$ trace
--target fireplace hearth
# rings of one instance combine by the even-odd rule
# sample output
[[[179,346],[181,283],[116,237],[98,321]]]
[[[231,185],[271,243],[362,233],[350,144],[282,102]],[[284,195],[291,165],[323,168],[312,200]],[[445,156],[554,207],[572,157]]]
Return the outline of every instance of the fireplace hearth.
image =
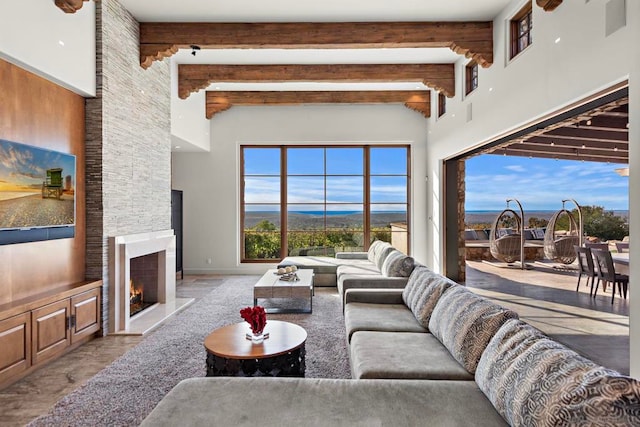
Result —
[[[176,273],[175,266],[175,237],[172,229],[162,231],[110,237],[109,288],[109,334],[141,335],[151,330],[168,318],[191,303],[193,299],[175,298]]]

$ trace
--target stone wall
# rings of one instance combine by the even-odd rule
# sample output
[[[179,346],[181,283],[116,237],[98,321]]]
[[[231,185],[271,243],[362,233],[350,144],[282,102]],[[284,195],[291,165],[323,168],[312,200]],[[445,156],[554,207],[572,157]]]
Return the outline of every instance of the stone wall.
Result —
[[[108,238],[117,235],[163,230],[171,228],[171,151],[170,120],[170,70],[168,60],[155,62],[147,71],[140,67],[138,42],[139,24],[116,0],[104,0],[96,3],[96,47],[97,97],[86,101],[86,132],[87,240],[86,273],[88,278],[103,278],[103,324],[105,333],[108,322],[108,300],[110,281],[108,275],[109,253]]]

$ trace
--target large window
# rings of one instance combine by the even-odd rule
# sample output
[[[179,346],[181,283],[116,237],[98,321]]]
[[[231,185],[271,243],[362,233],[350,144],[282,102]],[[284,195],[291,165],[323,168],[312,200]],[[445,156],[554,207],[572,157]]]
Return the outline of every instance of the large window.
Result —
[[[369,243],[376,239],[395,243],[406,251],[409,233],[408,224],[409,200],[409,146],[312,146],[242,146],[241,151],[242,212],[241,231],[243,261],[273,261],[289,255],[332,255],[337,251],[360,251],[368,249]]]
[[[532,44],[532,6],[530,2],[515,15],[511,21],[510,35],[511,41],[510,58],[514,57],[523,51]]]

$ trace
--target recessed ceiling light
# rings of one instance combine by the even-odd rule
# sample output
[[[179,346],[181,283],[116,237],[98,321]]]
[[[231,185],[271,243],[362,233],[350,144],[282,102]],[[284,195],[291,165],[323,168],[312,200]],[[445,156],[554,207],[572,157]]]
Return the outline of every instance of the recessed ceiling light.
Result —
[[[177,145],[173,147],[176,149],[180,149],[182,147],[178,145]]]
[[[493,88],[491,87],[488,89],[490,93],[492,90],[493,92]]]
[[[58,43],[60,46],[64,46],[65,45],[64,41],[60,40],[59,39]]]
[[[561,38],[559,37],[555,39],[555,43],[558,44],[561,40]]]
[[[141,94],[144,94],[145,93],[144,90],[140,90]]]
[[[455,117],[455,113],[454,115],[453,113],[451,117]]]

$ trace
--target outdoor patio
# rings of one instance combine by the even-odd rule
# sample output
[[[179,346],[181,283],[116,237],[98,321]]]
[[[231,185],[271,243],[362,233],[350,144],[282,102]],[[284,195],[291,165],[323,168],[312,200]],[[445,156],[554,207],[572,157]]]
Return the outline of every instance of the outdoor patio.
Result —
[[[568,269],[556,269],[536,263],[531,265],[531,269],[503,268],[479,261],[467,261],[466,274],[466,284],[478,293],[492,299],[496,302],[517,312],[523,320],[590,359],[606,367],[614,369],[624,374],[629,374],[629,301],[616,296],[613,305],[611,301],[611,286],[604,293],[600,287],[596,298],[591,298],[584,276],[581,282],[580,290],[576,293],[577,273]]]

